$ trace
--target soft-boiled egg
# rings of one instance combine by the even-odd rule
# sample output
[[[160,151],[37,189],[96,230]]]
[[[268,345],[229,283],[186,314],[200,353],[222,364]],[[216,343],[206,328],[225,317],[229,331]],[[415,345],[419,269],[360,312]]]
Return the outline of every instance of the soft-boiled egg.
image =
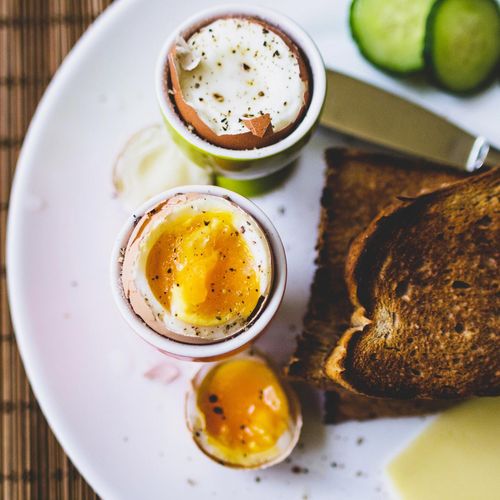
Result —
[[[124,293],[135,313],[156,332],[174,339],[194,343],[208,342],[227,338],[245,329],[259,314],[269,296],[272,284],[272,255],[267,238],[259,224],[252,216],[226,197],[197,193],[187,193],[174,196],[157,205],[138,220],[124,251],[121,277]]]
[[[195,31],[179,38],[169,54],[168,61],[169,81],[171,86],[168,90],[172,95],[178,114],[200,137],[215,145],[230,149],[250,149],[263,147],[275,143],[290,133],[302,119],[309,104],[311,81],[310,73],[302,52],[288,36],[279,29],[260,19],[246,16],[234,16],[211,20],[204,26],[196,27]]]
[[[199,371],[192,381],[192,386],[186,397],[186,422],[196,444],[207,456],[224,465],[248,469],[263,468],[279,463],[289,455],[298,441],[302,424],[300,405],[294,392],[269,363],[264,356],[254,351],[241,354],[233,358],[206,366]]]

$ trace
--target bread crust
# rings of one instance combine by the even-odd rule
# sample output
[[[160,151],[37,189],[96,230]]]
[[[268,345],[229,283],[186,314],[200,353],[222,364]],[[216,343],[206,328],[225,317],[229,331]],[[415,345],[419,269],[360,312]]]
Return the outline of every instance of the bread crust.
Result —
[[[362,394],[380,397],[433,399],[438,398],[460,398],[484,395],[492,396],[500,394],[500,341],[498,337],[498,317],[495,312],[494,291],[498,284],[498,236],[500,232],[500,218],[498,210],[500,186],[500,168],[496,168],[467,179],[461,180],[413,198],[404,198],[384,209],[352,243],[346,262],[345,278],[351,302],[355,308],[350,326],[342,336],[326,362],[325,371],[331,379],[348,389]],[[484,257],[489,259],[492,270],[490,278],[488,272],[476,271],[491,281],[492,292],[488,288],[482,304],[473,304],[483,298],[479,293],[470,299],[461,295],[454,303],[446,304],[449,309],[438,311],[449,316],[460,305],[472,315],[470,308],[481,307],[481,312],[491,306],[491,312],[480,315],[481,324],[476,326],[476,340],[457,336],[464,330],[462,323],[457,323],[454,332],[431,330],[426,338],[420,334],[426,325],[424,320],[412,320],[403,330],[397,325],[388,326],[383,324],[382,312],[392,310],[397,316],[396,289],[393,294],[387,292],[388,287],[380,284],[398,256],[390,241],[384,241],[385,232],[404,241],[404,230],[419,243],[415,228],[421,222],[415,214],[430,214],[436,224],[442,218],[445,225],[458,218],[457,224],[468,224],[466,229],[457,227],[456,232],[473,230],[467,214],[462,216],[466,199],[477,213],[476,218],[487,220],[487,230],[493,233],[493,237],[486,237],[479,231],[475,237],[479,244],[465,238],[434,243],[434,245],[452,245],[464,240],[471,249],[461,264],[466,266],[468,259],[477,262]],[[385,377],[374,376],[375,362],[369,362],[367,356],[369,339],[374,338],[374,344],[380,340],[380,332],[385,328],[383,334],[388,338],[405,335],[415,341],[416,347],[425,342],[422,350],[429,361],[403,359],[408,356],[403,339],[392,342],[390,355],[377,345],[369,355],[373,359],[383,358],[394,370],[393,376]],[[417,297],[420,301],[417,310],[436,311],[427,306],[424,298]],[[453,269],[457,262],[446,262],[447,248],[441,265]],[[451,214],[441,216],[436,207],[441,203]],[[471,288],[469,284],[456,279],[457,287]],[[416,222],[406,223],[405,218],[416,216]],[[424,255],[432,245],[424,244]],[[439,275],[440,287],[444,280]],[[453,255],[462,253],[459,248]],[[482,255],[471,255],[472,251]],[[444,339],[437,337],[443,333]]]
[[[316,271],[313,282],[302,334],[298,338],[297,348],[287,368],[288,377],[328,391],[325,401],[325,420],[336,423],[347,420],[363,420],[380,417],[396,417],[429,413],[451,405],[450,401],[394,400],[363,396],[346,390],[327,376],[324,368],[330,352],[348,327],[353,308],[349,300],[343,277],[346,258],[351,240],[357,236],[383,208],[397,200],[398,196],[413,197],[426,188],[431,188],[465,177],[465,173],[421,160],[405,159],[396,156],[344,148],[331,148],[326,151],[325,183],[321,199],[321,209],[317,245]]]

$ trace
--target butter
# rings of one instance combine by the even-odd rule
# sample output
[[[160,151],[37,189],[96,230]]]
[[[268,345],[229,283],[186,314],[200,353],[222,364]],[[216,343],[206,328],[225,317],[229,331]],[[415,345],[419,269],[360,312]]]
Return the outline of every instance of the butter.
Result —
[[[400,454],[388,466],[387,472],[395,489],[403,500],[500,500],[500,397],[476,399],[444,412]]]

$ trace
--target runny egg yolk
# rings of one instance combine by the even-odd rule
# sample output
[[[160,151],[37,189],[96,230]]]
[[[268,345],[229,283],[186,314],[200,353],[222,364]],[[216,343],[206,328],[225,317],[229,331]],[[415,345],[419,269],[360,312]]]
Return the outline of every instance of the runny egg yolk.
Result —
[[[255,360],[244,358],[221,363],[212,370],[201,384],[197,397],[197,403],[200,410],[204,415],[207,435],[213,445],[224,449],[229,453],[248,454],[268,451],[274,447],[288,427],[289,419],[289,407],[287,397],[279,381],[273,371],[265,363]]]
[[[231,212],[213,211],[198,214],[185,214],[168,225],[153,245],[149,253],[146,266],[146,274],[152,292],[165,309],[172,312],[181,320],[196,326],[214,326],[247,319],[258,304],[260,296],[260,280],[255,268],[255,261],[246,241],[232,222]]]

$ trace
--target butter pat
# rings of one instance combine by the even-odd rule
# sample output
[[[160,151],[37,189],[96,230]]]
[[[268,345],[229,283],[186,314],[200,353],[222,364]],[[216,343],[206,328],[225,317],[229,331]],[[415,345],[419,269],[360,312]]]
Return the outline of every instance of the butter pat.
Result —
[[[465,403],[442,414],[405,450],[390,463],[387,471],[396,490],[404,500],[469,500],[473,499],[496,500],[500,499],[500,397],[496,398],[482,398]]]

